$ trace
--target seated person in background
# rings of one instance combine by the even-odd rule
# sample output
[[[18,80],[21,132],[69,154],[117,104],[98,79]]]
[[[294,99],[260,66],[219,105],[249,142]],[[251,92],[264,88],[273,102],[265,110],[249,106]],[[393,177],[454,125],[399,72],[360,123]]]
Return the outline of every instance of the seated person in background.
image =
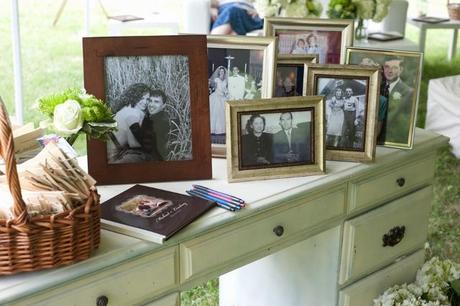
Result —
[[[254,30],[262,29],[263,25],[263,20],[259,17],[257,12],[252,4],[250,0],[211,0],[211,16],[212,20],[211,33],[213,35],[243,35]]]

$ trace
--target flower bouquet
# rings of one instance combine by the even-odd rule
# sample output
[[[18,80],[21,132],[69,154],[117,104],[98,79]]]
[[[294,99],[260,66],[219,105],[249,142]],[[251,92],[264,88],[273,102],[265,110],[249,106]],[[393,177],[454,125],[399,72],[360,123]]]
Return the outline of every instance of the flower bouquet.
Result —
[[[91,138],[103,140],[107,140],[110,134],[117,129],[117,124],[110,109],[105,103],[81,89],[72,88],[67,89],[62,92],[42,97],[37,100],[39,110],[44,114],[48,116],[52,121],[51,125],[58,135],[63,136],[72,145],[80,133],[85,133]]]
[[[441,260],[437,257],[434,257],[427,262],[418,270],[415,283],[399,285],[396,285],[388,289],[380,296],[374,300],[374,306],[460,306],[460,265],[449,260]]]
[[[364,23],[364,20],[371,20],[375,22],[381,22],[388,13],[388,8],[392,0],[331,0],[329,3],[329,10],[327,11],[329,18],[358,19],[358,24],[356,28],[355,35],[355,39],[367,39],[367,28]]]
[[[294,17],[301,18],[316,17],[320,17],[322,10],[322,5],[320,1],[316,0],[256,0],[255,6],[260,15],[264,17],[271,17],[275,16],[284,17]]]

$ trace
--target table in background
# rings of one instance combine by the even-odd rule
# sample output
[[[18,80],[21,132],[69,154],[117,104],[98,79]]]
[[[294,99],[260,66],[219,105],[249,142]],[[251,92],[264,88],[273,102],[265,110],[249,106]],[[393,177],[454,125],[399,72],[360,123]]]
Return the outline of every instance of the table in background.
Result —
[[[117,36],[121,35],[124,29],[133,28],[159,28],[168,30],[169,34],[179,34],[179,20],[178,16],[161,12],[153,12],[147,15],[138,16],[145,19],[139,20],[127,21],[123,22],[118,20],[109,19],[108,25],[108,29],[109,35],[113,36]]]
[[[414,51],[418,52],[420,50],[418,45],[412,41],[407,38],[402,39],[387,41],[382,41],[370,40],[366,41],[354,40],[354,47],[360,47],[377,49],[394,50],[410,51]]]
[[[460,28],[460,21],[452,21],[452,20],[444,22],[436,23],[430,23],[420,22],[409,19],[408,22],[416,27],[420,30],[419,39],[419,47],[421,52],[425,52],[426,38],[426,33],[428,29],[452,29],[452,36],[451,38],[447,56],[448,60],[450,61],[455,58],[457,46],[458,29]]]

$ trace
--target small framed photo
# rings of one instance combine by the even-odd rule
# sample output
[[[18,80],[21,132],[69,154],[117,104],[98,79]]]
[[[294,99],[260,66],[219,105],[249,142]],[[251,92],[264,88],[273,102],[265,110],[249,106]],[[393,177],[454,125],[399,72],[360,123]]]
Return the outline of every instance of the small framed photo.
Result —
[[[381,79],[381,84],[379,92],[379,99],[380,103],[378,116],[377,143],[385,146],[406,149],[412,149],[415,130],[416,118],[422,67],[423,63],[423,54],[418,52],[396,51],[355,48],[348,48],[346,62],[349,64],[376,67],[380,69]]]
[[[119,129],[111,135],[111,139],[107,142],[88,140],[88,171],[101,184],[111,184],[211,178],[211,154],[209,136],[209,110],[206,80],[206,36],[190,36],[96,37],[83,39],[84,71],[85,88],[89,92],[109,104]]]
[[[308,63],[316,63],[319,55],[309,54],[311,55],[306,55],[291,57],[278,57],[276,64],[275,82],[274,87],[274,92],[273,97],[278,97],[301,96],[303,95],[304,76],[305,66]]]
[[[379,95],[380,77],[378,69],[374,68],[349,65],[327,65],[309,64],[305,72],[305,77],[307,81],[305,88],[305,95],[321,95],[325,97],[326,139],[326,159],[333,160],[363,162],[369,162],[375,160],[377,111]]]
[[[276,39],[272,37],[222,36],[217,36],[213,35],[208,37],[208,81],[212,152],[214,157],[225,157],[226,132],[225,111],[225,102],[229,100],[249,100],[273,97],[273,81],[276,47],[275,48]]]
[[[271,18],[266,18],[264,22],[264,32],[265,36],[274,36],[278,38],[278,43],[277,48],[278,52],[278,56],[286,56],[312,54],[317,54],[319,64],[343,64],[345,60],[346,47],[353,45],[353,20],[349,19],[337,19],[335,20],[327,19],[287,18],[273,17]]]
[[[242,103],[235,101],[229,101],[226,106],[227,124],[227,140],[230,145],[227,146],[227,158],[228,178],[229,182],[261,179],[270,179],[286,177],[322,174],[325,170],[324,145],[324,125],[323,98],[319,96],[302,97],[291,97],[253,100]]]

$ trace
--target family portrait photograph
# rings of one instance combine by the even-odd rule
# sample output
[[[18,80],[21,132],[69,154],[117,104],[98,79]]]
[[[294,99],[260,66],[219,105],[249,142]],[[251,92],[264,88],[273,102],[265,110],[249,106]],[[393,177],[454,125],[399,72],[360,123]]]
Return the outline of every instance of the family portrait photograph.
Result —
[[[112,134],[107,144],[107,159],[109,164],[138,163],[152,161],[190,160],[192,156],[192,134],[189,83],[189,65],[187,56],[112,56],[105,58],[106,101],[110,106],[117,124],[117,131]]]
[[[251,100],[241,104],[237,101],[229,101],[226,106],[229,120],[227,130],[229,131],[227,148],[227,164],[228,170],[227,175],[230,182],[241,181],[322,174],[325,170],[324,109],[322,96],[295,96],[288,97]]]
[[[312,163],[312,132],[311,125],[313,114],[313,109],[306,109],[300,110],[296,109],[277,112],[261,112],[245,114],[243,113],[239,114],[240,128],[241,135],[240,140],[241,147],[240,151],[241,165],[241,169],[248,168],[261,167],[291,164],[307,164]]]
[[[322,19],[269,17],[264,19],[264,35],[269,37],[273,36],[278,38],[277,48],[279,57],[291,56],[293,57],[301,55],[314,54],[318,55],[318,64],[342,64],[345,62],[346,48],[353,45],[353,20],[349,19]]]
[[[367,67],[351,65],[329,65],[307,64],[305,75],[306,81],[304,94],[308,95],[312,94],[324,96],[325,102],[325,115],[326,159],[331,160],[361,162],[370,162],[375,159],[376,145],[377,114],[378,106],[380,77],[378,68],[372,67]]]
[[[302,31],[277,31],[278,41],[278,49],[279,55],[296,55],[317,54],[319,59],[318,63],[323,64],[327,63],[336,64],[340,64],[341,54],[341,43],[342,35],[341,31],[333,31],[306,30]]]
[[[225,130],[226,126],[225,119],[225,102],[229,100],[243,100],[260,99],[262,95],[263,62],[264,50],[233,49],[227,48],[208,48],[208,71],[209,103],[211,127],[211,142],[214,144],[225,144]]]
[[[421,75],[420,71],[421,59],[421,53],[411,52],[364,50],[350,48],[347,52],[347,60],[349,64],[375,67],[380,70],[381,80],[379,103],[378,126],[378,144],[381,144],[403,148],[409,148],[412,146],[415,123],[415,117],[417,101],[418,100],[417,93]]]
[[[366,124],[367,91],[368,85],[367,79],[320,77],[317,80],[317,90],[316,94],[325,96],[326,130],[326,149],[364,151],[364,132]]]

